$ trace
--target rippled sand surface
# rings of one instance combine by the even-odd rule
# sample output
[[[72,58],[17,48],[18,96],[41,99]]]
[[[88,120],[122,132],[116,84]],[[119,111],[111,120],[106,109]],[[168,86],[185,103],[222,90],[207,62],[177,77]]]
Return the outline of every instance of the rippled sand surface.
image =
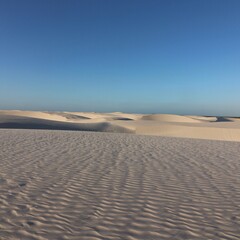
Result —
[[[231,142],[164,137],[144,136],[128,134],[41,130],[16,130],[0,129],[0,239],[50,239],[117,240],[121,239],[126,240],[189,239],[240,240],[240,142]]]

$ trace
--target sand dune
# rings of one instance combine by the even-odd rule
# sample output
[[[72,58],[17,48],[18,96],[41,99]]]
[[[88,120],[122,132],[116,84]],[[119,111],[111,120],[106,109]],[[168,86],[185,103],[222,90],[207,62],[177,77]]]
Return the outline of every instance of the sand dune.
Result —
[[[75,123],[63,121],[58,121],[42,119],[34,118],[31,117],[13,116],[4,115],[4,117],[0,118],[0,128],[4,128],[25,129],[42,129],[63,130],[88,131],[105,132],[131,133],[133,132],[132,130],[127,128],[115,125],[108,122],[99,122]]]
[[[200,120],[201,121],[212,122],[216,122],[217,121],[217,117],[213,117],[199,116],[188,116],[194,119]]]
[[[198,126],[191,126],[175,125],[167,124],[155,125],[151,126],[142,124],[142,125],[138,126],[135,131],[138,134],[149,135],[162,136],[181,137],[186,138],[184,137],[192,138],[205,139],[218,140],[239,141],[240,141],[240,129],[232,128],[220,127]]]
[[[132,133],[144,135],[168,136],[177,137],[219,140],[234,141],[240,141],[240,121],[238,118],[218,117],[194,116],[185,116],[166,114],[151,114],[151,115],[123,113],[119,112],[109,113],[79,112],[45,112],[23,111],[8,111],[0,111],[0,128],[9,128],[48,129],[69,130],[107,132]]]
[[[163,114],[152,115],[116,113],[49,112],[19,111],[0,111],[0,129],[0,144],[0,239],[33,239],[37,240],[60,239],[100,240],[104,239],[139,240],[167,239],[180,240],[191,239],[238,240],[240,235],[240,216],[239,163],[240,119],[223,117],[186,116]],[[202,140],[199,139],[211,139],[223,141]],[[140,135],[156,135],[156,137]],[[222,140],[233,141],[237,142],[227,142]]]
[[[147,115],[142,117],[142,120],[152,120],[166,122],[183,122],[192,123],[199,122],[201,121],[190,117],[177,115],[165,114],[153,114],[151,115]]]
[[[41,119],[57,121],[66,121],[66,117],[64,117],[56,113],[45,112],[35,111],[29,111],[11,110],[12,111],[5,110],[7,111],[1,110],[0,113],[1,116],[7,115],[14,116],[27,117]]]
[[[69,131],[0,129],[0,239],[49,240],[63,239],[94,240],[158,240],[162,239],[181,240],[198,240],[202,239],[225,240],[239,240],[240,232],[240,167],[239,163],[240,145],[236,142],[215,141],[165,137],[141,136],[132,134],[104,133]]]

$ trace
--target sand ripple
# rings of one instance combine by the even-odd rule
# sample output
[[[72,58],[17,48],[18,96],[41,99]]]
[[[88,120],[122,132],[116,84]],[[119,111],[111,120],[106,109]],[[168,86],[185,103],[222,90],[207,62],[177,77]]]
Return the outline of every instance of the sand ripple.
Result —
[[[234,142],[199,140],[160,137],[139,136],[128,134],[116,134],[80,132],[33,130],[11,130],[1,129],[0,134],[0,239],[38,239],[42,240],[51,239],[117,240],[122,239],[126,240],[185,239],[225,239],[240,240],[240,143]]]

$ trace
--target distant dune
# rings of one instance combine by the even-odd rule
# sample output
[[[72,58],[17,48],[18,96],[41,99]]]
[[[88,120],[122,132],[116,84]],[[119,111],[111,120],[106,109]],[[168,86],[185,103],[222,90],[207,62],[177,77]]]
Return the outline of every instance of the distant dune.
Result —
[[[166,122],[179,122],[194,123],[199,122],[201,121],[190,117],[177,115],[165,114],[153,114],[151,115],[147,115],[142,117],[142,120],[150,120]]]
[[[149,115],[143,114],[133,114],[117,112],[111,113],[78,112],[40,112],[34,111],[2,110],[0,113],[0,128],[31,129],[43,129],[68,130],[85,131],[108,132],[131,133],[145,135],[166,136],[190,138],[209,139],[215,140],[240,141],[240,119],[236,118],[218,117],[194,116],[185,116],[169,114],[153,114]]]

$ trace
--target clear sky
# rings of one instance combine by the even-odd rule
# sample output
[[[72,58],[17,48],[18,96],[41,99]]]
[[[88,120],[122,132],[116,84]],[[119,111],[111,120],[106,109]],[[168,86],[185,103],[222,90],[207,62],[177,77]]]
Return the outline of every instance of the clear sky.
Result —
[[[98,111],[102,112],[119,111],[127,112],[226,115],[240,115],[240,0],[234,0],[63,0],[0,0],[0,109],[47,110],[86,111]]]

